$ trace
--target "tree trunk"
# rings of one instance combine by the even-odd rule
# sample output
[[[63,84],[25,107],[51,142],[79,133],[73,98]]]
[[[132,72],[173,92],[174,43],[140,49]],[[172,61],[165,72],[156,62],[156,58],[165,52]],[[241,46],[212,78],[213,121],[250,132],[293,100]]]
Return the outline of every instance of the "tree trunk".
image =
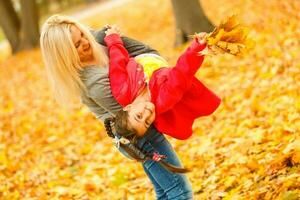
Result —
[[[39,31],[38,18],[39,20],[37,6],[35,0],[22,0],[20,1],[21,7],[21,14],[22,24],[21,45],[23,49],[26,49],[34,47],[38,45],[39,43]]]
[[[204,13],[204,12],[199,1],[200,0],[172,0],[173,12],[175,17],[176,23],[176,33],[175,46],[181,45],[187,41],[189,36],[194,34],[197,32],[208,32],[212,31],[214,27]]]
[[[0,24],[6,37],[9,42],[11,46],[12,50],[13,53],[17,52],[20,48],[20,40],[19,36],[20,28],[20,22],[18,18],[17,14],[14,9],[12,4],[11,0],[0,0]]]
[[[47,15],[49,12],[49,5],[50,1],[49,3],[50,0],[41,0],[39,6],[38,6],[41,14],[42,13]]]

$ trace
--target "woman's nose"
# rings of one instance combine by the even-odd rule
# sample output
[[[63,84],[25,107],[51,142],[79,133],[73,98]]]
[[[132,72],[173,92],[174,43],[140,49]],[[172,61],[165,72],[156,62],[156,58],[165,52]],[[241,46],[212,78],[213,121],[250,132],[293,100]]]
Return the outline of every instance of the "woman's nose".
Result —
[[[90,44],[89,43],[89,41],[87,39],[83,38],[82,37],[82,41],[84,45]]]

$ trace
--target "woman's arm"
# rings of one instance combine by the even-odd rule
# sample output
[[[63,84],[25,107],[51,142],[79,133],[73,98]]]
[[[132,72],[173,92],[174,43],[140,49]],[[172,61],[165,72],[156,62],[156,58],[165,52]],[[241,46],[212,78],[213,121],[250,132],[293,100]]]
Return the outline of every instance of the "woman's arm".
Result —
[[[101,103],[101,99],[98,98],[100,97],[95,98],[95,95],[92,100],[89,96],[89,100],[84,100],[81,102],[85,105],[86,105],[96,118],[97,119],[101,121],[103,123],[106,118],[113,117],[113,114],[105,110],[103,107],[99,106],[99,100]]]
[[[108,75],[106,72],[105,74],[101,73],[101,69],[96,68],[89,74],[88,78],[89,82],[88,80],[86,87],[87,87],[87,97],[90,99],[86,99],[86,101],[85,105],[87,105],[91,111],[95,114],[97,118],[104,122],[105,117],[113,116],[122,108],[120,104],[116,101],[111,92],[109,78],[108,80]]]
[[[124,44],[124,46],[128,52],[130,57],[134,57],[141,54],[146,53],[153,53],[159,55],[158,51],[147,45],[143,43],[128,37],[124,36],[121,37]],[[104,43],[105,32],[107,29],[108,28],[103,28],[103,29],[96,31],[92,31],[92,33],[99,44],[106,46],[105,41]]]
[[[108,116],[112,116],[118,112],[122,108],[120,104],[116,101],[111,92],[108,71],[108,67],[89,66],[91,67],[86,68],[81,75],[81,78],[87,90],[87,91],[83,93],[81,98],[83,103],[88,106],[88,107],[94,114],[98,119],[103,120]]]

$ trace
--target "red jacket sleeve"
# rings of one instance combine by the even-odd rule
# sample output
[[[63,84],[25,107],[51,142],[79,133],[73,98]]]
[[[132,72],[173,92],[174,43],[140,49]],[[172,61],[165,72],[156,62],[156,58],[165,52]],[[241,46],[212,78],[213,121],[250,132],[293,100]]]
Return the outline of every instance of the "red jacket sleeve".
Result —
[[[109,51],[109,57],[114,59],[110,59],[110,63],[114,64],[118,64],[118,65],[114,67],[117,67],[121,69],[125,69],[126,66],[129,60],[129,55],[126,49],[125,48],[122,40],[118,34],[112,34],[105,37],[104,40],[105,41]]]
[[[191,84],[195,74],[201,65],[205,57],[198,53],[206,47],[206,44],[201,45],[195,39],[192,43],[186,50],[178,59],[176,64],[173,68],[169,69],[164,68],[160,70],[167,70],[167,73],[162,72],[160,76],[159,72],[152,77],[153,81],[150,85],[153,101],[156,107],[156,113],[159,114],[165,112],[170,109],[179,102],[185,92],[189,88]]]
[[[108,48],[109,54],[109,73],[111,88],[112,93],[116,100],[123,106],[125,106],[121,104],[127,101],[121,98],[128,96],[130,92],[130,88],[128,78],[129,80],[129,76],[127,72],[126,67],[129,61],[129,57],[127,52],[123,45],[123,43],[119,35],[115,34],[112,34],[105,37],[104,40],[106,43]]]
[[[104,40],[107,45],[109,53],[109,76],[112,94],[117,101],[124,107],[133,101],[136,96],[138,91],[138,87],[136,87],[136,82],[137,84],[139,78],[143,76],[143,71],[138,71],[136,70],[139,65],[133,58],[129,58],[129,55],[123,44],[122,40],[118,34],[112,34],[105,37]]]

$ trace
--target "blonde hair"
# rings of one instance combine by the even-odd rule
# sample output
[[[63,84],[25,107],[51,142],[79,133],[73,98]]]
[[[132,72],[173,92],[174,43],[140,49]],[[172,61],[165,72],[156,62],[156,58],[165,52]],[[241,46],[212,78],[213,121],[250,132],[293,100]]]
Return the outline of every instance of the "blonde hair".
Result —
[[[71,27],[74,25],[82,32],[89,42],[93,50],[93,54],[96,60],[100,65],[105,66],[108,64],[108,57],[103,48],[96,47],[98,44],[93,36],[90,32],[89,29],[75,20],[69,17],[60,15],[53,15],[47,19],[42,28],[40,39],[41,50],[51,88],[57,102],[63,107],[68,108],[71,102],[80,101],[81,93],[86,92],[86,88],[80,77],[80,72],[83,67],[75,46],[73,43],[71,35]]]

